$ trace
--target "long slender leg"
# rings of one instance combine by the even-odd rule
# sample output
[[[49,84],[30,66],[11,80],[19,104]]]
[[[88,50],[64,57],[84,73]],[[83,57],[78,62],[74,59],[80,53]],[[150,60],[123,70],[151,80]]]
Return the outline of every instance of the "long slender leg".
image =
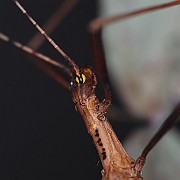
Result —
[[[130,12],[114,16],[106,18],[98,18],[92,21],[89,25],[89,31],[90,31],[92,35],[95,58],[96,64],[96,68],[99,76],[103,83],[104,88],[106,96],[105,97],[105,102],[109,102],[110,99],[111,101],[111,97],[109,91],[109,81],[107,73],[107,71],[103,49],[101,37],[101,31],[102,27],[108,24],[116,21],[120,21],[133,16],[143,14],[145,13],[170,7],[180,4],[180,0],[176,0],[178,1],[173,1],[171,2],[153,6],[146,8],[144,8]],[[109,106],[105,107],[108,108],[108,107]]]
[[[53,66],[50,64],[39,60],[35,57],[31,57],[30,60],[31,64],[32,63],[43,71],[49,76],[53,79],[59,84],[65,88],[66,89],[70,90],[70,85],[67,79],[59,73],[58,69]]]
[[[142,14],[148,12],[150,12],[161,9],[166,8],[180,4],[180,0],[176,0],[178,1],[173,1],[169,3],[165,3],[160,5],[153,6],[151,7],[145,8],[127,13],[114,16],[106,18],[98,18],[92,21],[89,26],[89,29],[92,35],[93,44],[93,48],[95,57],[95,61],[96,69],[97,73],[101,80],[103,84],[105,92],[105,100],[103,101],[104,107],[105,112],[106,110],[109,106],[111,102],[111,95],[109,85],[109,81],[105,59],[102,42],[101,35],[101,31],[102,27],[108,24],[113,22],[122,20],[133,16]]]
[[[102,27],[110,23],[114,23],[112,22],[123,20],[123,19],[149,12],[166,8],[180,4],[180,0],[176,0],[178,1],[174,1],[167,3],[165,3],[160,5],[152,6],[147,8],[143,8],[139,10],[134,11],[123,14],[118,15],[106,18],[98,18],[92,21],[89,26],[89,29],[92,35],[93,43],[94,55],[95,53],[96,68],[99,76],[103,83],[105,91],[106,96],[107,100],[109,98],[110,100],[109,85],[109,79],[107,74],[107,70],[106,66],[105,59],[102,42],[101,35],[101,31]]]
[[[109,79],[106,65],[104,53],[103,48],[101,36],[101,31],[97,31],[96,33],[92,33],[93,51],[94,49],[95,61],[96,71],[98,75],[98,76],[102,82],[104,88],[105,94],[105,98],[102,103],[104,108],[104,110],[105,112],[110,105],[111,103],[111,94],[109,84]],[[102,109],[101,111],[103,111]]]
[[[164,122],[157,132],[153,137],[148,144],[144,149],[142,153],[138,159],[136,161],[135,166],[135,170],[139,172],[141,172],[142,169],[145,163],[146,158],[148,154],[152,149],[158,142],[172,127],[176,121],[180,119],[180,101],[176,106],[172,112],[169,116]]]
[[[95,20],[90,23],[90,32],[91,32],[94,39],[94,42],[98,43],[93,45],[98,49],[96,50],[95,51],[95,55],[96,59],[97,69],[101,72],[107,72],[105,64],[105,60],[103,52],[101,38],[100,40],[101,34],[101,29],[103,26],[116,21],[125,19],[130,17],[148,12],[149,12],[166,8],[180,4],[180,0],[176,1],[174,1],[167,3],[146,8],[119,15],[108,18],[101,19],[99,18]],[[179,118],[180,116],[180,104],[179,102],[173,111],[164,123],[145,148],[141,155],[137,160],[135,166],[135,171],[139,172],[140,173],[145,162],[146,156],[157,143],[167,132],[174,124]],[[106,88],[106,84],[108,84],[108,78],[104,74],[101,78],[103,82],[105,88],[105,92],[107,91]],[[100,61],[100,66],[97,62]]]
[[[162,9],[171,7],[177,5],[179,5],[180,4],[180,0],[175,0],[177,1],[174,1],[167,3],[162,4],[153,6],[146,8],[144,8],[130,12],[126,13],[113,16],[105,18],[98,18],[91,22],[89,27],[91,32],[96,32],[98,31],[104,26],[117,21],[121,21],[127,18],[129,18],[133,16],[140,15],[145,13],[154,11]]]
[[[57,9],[42,27],[46,33],[50,35],[61,22],[69,13],[76,5],[79,1],[80,0],[65,0]],[[38,31],[30,40],[27,45],[36,50],[42,45],[45,40],[45,36],[44,38]]]

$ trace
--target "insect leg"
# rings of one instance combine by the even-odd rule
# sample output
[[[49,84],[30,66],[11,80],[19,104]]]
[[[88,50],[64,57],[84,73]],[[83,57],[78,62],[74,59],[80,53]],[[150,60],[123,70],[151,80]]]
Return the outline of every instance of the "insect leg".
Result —
[[[138,173],[138,170],[140,173],[145,163],[146,158],[148,154],[152,149],[158,142],[172,127],[177,120],[180,119],[180,101],[176,106],[172,112],[169,116],[164,122],[157,132],[153,137],[148,144],[144,149],[141,155],[136,161],[135,165],[135,169]]]
[[[150,7],[144,8],[130,12],[122,14],[120,14],[113,16],[105,18],[98,18],[91,22],[89,27],[91,32],[96,32],[100,30],[103,26],[107,25],[116,21],[125,20],[123,19],[129,18],[133,16],[134,16],[157,10],[158,10],[171,7],[171,6],[175,6],[180,4],[180,0],[175,0],[177,1],[174,1],[158,5],[155,5]]]
[[[50,35],[57,27],[76,5],[79,1],[80,0],[65,0],[64,2],[60,4],[60,5],[57,9],[47,21],[43,26],[44,31],[46,31],[46,33]],[[44,35],[43,37],[38,31],[31,39],[28,43],[28,47],[29,46],[35,50],[36,50],[44,43],[45,39]]]
[[[97,108],[99,109],[96,109],[102,113],[106,112],[106,111],[109,107],[111,104],[111,93],[109,85],[109,79],[106,65],[104,53],[103,48],[101,36],[101,31],[97,31],[97,32],[91,34],[92,36],[92,40],[94,53],[95,59],[96,73],[97,71],[98,76],[102,82],[105,93],[105,98],[100,104]]]

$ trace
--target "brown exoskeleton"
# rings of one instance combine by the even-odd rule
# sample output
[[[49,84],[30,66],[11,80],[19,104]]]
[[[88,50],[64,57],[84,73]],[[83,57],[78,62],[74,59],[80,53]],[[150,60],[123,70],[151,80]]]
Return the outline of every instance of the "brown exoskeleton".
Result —
[[[150,142],[145,149],[140,157],[136,161],[131,158],[126,152],[121,144],[112,128],[107,119],[105,115],[106,111],[111,104],[111,94],[109,88],[107,77],[106,69],[99,67],[99,75],[103,83],[104,88],[105,92],[105,98],[101,103],[97,98],[95,93],[95,89],[97,84],[96,76],[93,71],[91,67],[87,66],[83,68],[79,68],[76,64],[46,33],[29,15],[26,11],[21,5],[18,1],[14,0],[19,9],[27,16],[34,25],[47,39],[53,46],[65,59],[69,63],[70,69],[54,61],[49,58],[35,52],[31,49],[15,41],[10,40],[6,35],[0,34],[0,38],[5,41],[10,41],[16,46],[27,52],[32,54],[59,67],[59,68],[63,69],[70,75],[71,79],[70,85],[66,83],[61,83],[66,87],[70,89],[72,93],[72,98],[75,104],[76,109],[79,111],[86,125],[88,131],[92,137],[102,163],[103,168],[102,173],[102,179],[107,179],[111,180],[116,179],[122,179],[126,180],[131,179],[142,179],[141,171],[145,162],[146,157],[149,152],[158,141],[173,124],[178,118],[180,113],[180,104],[178,104],[176,108],[165,122],[162,127]],[[98,31],[98,27],[93,26],[93,30],[96,29],[98,32],[93,33],[93,40],[96,53],[95,54],[96,58],[101,61],[105,61],[102,55],[102,48],[101,43],[99,39],[100,35],[100,31]],[[123,18],[153,10],[174,5],[173,3],[165,4],[166,5],[141,10],[126,14],[119,17]],[[179,1],[176,1],[176,4],[179,4]],[[115,19],[120,19],[119,18],[114,18]]]

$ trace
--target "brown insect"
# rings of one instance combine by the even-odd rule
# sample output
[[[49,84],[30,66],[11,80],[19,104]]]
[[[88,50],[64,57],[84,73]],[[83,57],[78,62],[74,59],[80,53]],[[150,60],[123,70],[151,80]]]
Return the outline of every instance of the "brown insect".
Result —
[[[52,45],[64,58],[70,66],[69,68],[41,54],[35,52],[31,49],[17,42],[10,39],[6,36],[0,33],[0,38],[5,41],[13,43],[17,47],[44,60],[57,67],[63,69],[66,73],[70,75],[71,81],[70,85],[64,79],[60,79],[61,76],[58,76],[57,80],[65,87],[71,90],[72,94],[72,98],[75,104],[76,110],[79,111],[86,125],[88,131],[92,137],[102,163],[103,168],[102,173],[102,179],[142,179],[141,171],[145,163],[146,157],[149,152],[167,131],[171,128],[175,121],[179,118],[180,112],[180,104],[177,105],[171,114],[154,137],[146,147],[139,158],[136,160],[134,160],[128,155],[119,141],[116,135],[108,121],[105,115],[107,110],[111,104],[111,93],[109,89],[109,83],[107,75],[106,69],[100,37],[99,24],[97,26],[93,24],[91,25],[93,32],[92,34],[95,53],[96,61],[101,61],[101,66],[97,67],[98,72],[104,88],[105,93],[105,97],[103,101],[99,101],[95,94],[95,90],[97,83],[96,76],[90,66],[86,66],[83,68],[79,68],[77,64],[49,37],[46,33],[31,17],[21,5],[18,1],[14,0],[15,3],[18,7],[29,19],[34,25],[46,38]],[[179,4],[180,4],[180,1],[174,1],[174,2],[148,8],[141,10],[136,11],[115,17],[104,21],[100,20],[96,20],[102,25],[107,22],[111,22],[115,20],[129,17],[133,15],[136,15],[150,11],[164,8]],[[48,68],[45,67],[46,72],[52,76],[52,71]]]

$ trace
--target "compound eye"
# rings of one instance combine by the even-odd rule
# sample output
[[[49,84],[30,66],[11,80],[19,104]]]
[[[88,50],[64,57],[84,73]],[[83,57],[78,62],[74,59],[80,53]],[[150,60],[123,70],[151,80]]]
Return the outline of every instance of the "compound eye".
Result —
[[[83,74],[79,75],[81,76],[76,76],[76,78],[75,79],[78,84],[83,84],[86,80],[86,76]]]
[[[86,76],[83,74],[81,75],[82,79],[82,83],[85,83],[86,79]]]
[[[75,79],[78,84],[80,83],[79,79],[79,75],[78,77],[77,75]]]

